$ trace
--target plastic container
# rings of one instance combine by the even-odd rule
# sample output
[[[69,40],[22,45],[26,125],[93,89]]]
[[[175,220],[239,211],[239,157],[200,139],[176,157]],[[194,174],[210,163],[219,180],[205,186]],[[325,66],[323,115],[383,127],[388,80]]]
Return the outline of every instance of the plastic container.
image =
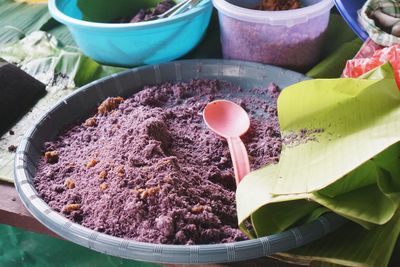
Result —
[[[75,41],[84,54],[101,63],[106,64],[128,67],[147,64],[166,62],[181,57],[190,51],[199,43],[205,32],[209,23],[212,11],[212,5],[210,0],[204,0],[194,8],[188,11],[170,18],[144,22],[134,23],[99,23],[86,21],[82,20],[82,15],[80,10],[77,6],[77,0],[49,0],[48,4],[50,13],[54,18],[68,27]]]
[[[358,36],[362,41],[364,41],[368,38],[368,34],[366,33],[362,27],[358,22],[358,12],[362,7],[366,1],[364,0],[334,0],[337,8],[340,13],[344,19],[347,23]]]
[[[332,0],[305,0],[301,2],[304,7],[299,9],[282,11],[264,11],[251,9],[260,4],[262,0],[213,0],[213,4],[218,9],[221,34],[221,40],[224,59],[236,59],[252,61],[276,65],[300,71],[304,71],[316,63],[319,58],[330,16],[330,10],[333,5]]]
[[[61,129],[67,125],[87,117],[99,103],[109,96],[120,96],[127,97],[139,91],[143,86],[171,82],[188,81],[195,78],[204,79],[221,79],[243,87],[243,93],[255,94],[249,90],[274,82],[282,88],[306,79],[305,75],[275,67],[250,62],[215,60],[187,60],[142,67],[128,70],[122,73],[93,82],[77,90],[66,98],[58,103],[50,110],[26,133],[18,147],[14,166],[15,186],[22,201],[26,207],[41,223],[60,236],[68,240],[100,252],[129,259],[176,264],[215,263],[232,262],[253,259],[288,250],[308,243],[320,238],[344,224],[347,220],[333,213],[327,213],[314,221],[278,234],[240,242],[210,245],[168,245],[145,243],[119,238],[95,231],[72,222],[50,208],[40,197],[35,189],[33,181],[38,161],[42,155],[41,148],[44,142],[53,139]]]

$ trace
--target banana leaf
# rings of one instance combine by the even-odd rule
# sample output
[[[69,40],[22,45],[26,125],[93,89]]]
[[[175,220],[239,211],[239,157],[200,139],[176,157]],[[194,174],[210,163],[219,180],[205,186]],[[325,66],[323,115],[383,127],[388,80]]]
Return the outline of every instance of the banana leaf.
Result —
[[[362,45],[362,42],[348,26],[340,15],[332,12],[326,34],[326,40],[321,50],[321,61],[305,74],[308,76],[314,78],[335,78],[340,77],[347,60],[353,58]]]
[[[347,79],[313,80],[299,83],[284,90],[278,100],[278,112],[282,135],[287,137],[297,132],[304,133],[306,129],[317,129],[308,140],[293,144],[284,142],[280,160],[278,164],[267,166],[247,175],[238,186],[236,197],[237,201],[238,219],[243,230],[245,221],[249,218],[258,237],[283,231],[293,226],[310,220],[329,210],[341,215],[355,222],[362,233],[367,233],[361,239],[369,240],[372,235],[382,236],[383,231],[392,231],[396,236],[382,243],[383,249],[373,250],[370,243],[354,243],[351,235],[343,236],[348,249],[344,252],[340,249],[330,263],[347,264],[343,259],[353,262],[360,259],[353,258],[351,252],[364,251],[365,266],[370,266],[368,255],[374,259],[383,258],[378,253],[383,253],[388,259],[398,235],[397,225],[392,223],[397,218],[396,213],[400,205],[400,143],[400,134],[400,94],[394,80],[393,69],[387,64],[362,77],[365,79]],[[318,258],[320,251],[316,250],[309,253]]]
[[[359,50],[363,42],[357,37],[354,39],[341,44],[337,50],[333,53],[324,58],[320,63],[307,72],[307,76],[314,78],[335,78],[340,77],[343,70],[346,64],[347,60],[353,58]]]
[[[387,266],[390,259],[391,253],[396,243],[398,237],[400,233],[400,212],[397,212],[391,221],[381,226],[377,226],[370,231],[354,223],[350,223],[331,234],[306,246],[292,250],[287,253],[281,253],[273,257],[286,261],[306,264],[308,265],[321,267],[336,266],[347,266],[366,267]],[[351,236],[351,242],[348,241]]]
[[[77,47],[77,46],[70,32],[67,27],[61,24],[55,20],[54,19],[50,19],[49,21],[40,28],[40,31],[44,31],[48,33],[57,39],[60,46],[67,47]]]
[[[30,34],[16,43],[0,47],[0,57],[8,61],[16,64],[22,69],[29,74],[47,85],[47,93],[45,97],[40,100],[33,109],[20,120],[13,128],[14,135],[6,134],[0,138],[0,179],[12,182],[13,178],[12,165],[14,157],[13,153],[8,152],[8,146],[18,144],[26,130],[53,105],[62,98],[71,93],[73,89],[105,76],[122,71],[123,68],[114,67],[101,65],[85,56],[75,48],[69,49],[61,48],[55,37],[44,32],[38,31]]]
[[[398,120],[400,113],[399,105],[400,101],[399,91],[394,81],[392,68],[388,64],[374,72],[387,74],[384,79],[349,79],[311,80],[300,83],[287,88],[282,92],[278,100],[278,107],[279,121],[283,137],[294,132],[298,132],[303,129],[316,129],[320,131],[311,136],[316,141],[306,142],[297,146],[284,146],[278,167],[279,179],[274,185],[271,192],[278,194],[290,194],[314,192],[336,181],[368,160],[399,141],[400,120]]]
[[[50,32],[64,44],[67,45],[75,45],[75,44],[67,28],[52,19],[48,11],[46,3],[28,4],[24,2],[18,2],[11,0],[0,0],[0,45],[15,42],[27,35],[35,31],[42,30]]]
[[[331,11],[328,27],[326,34],[326,41],[323,46],[321,52],[322,58],[335,54],[337,50],[341,45],[345,43],[350,42],[358,37],[356,35],[353,31],[347,24],[341,15],[333,10]]]
[[[30,34],[18,42],[0,47],[0,57],[10,62],[18,65],[29,74],[47,85],[48,90],[54,90],[71,89],[88,83],[92,81],[110,74],[119,72],[126,69],[123,68],[103,65],[101,65],[84,55],[76,48],[60,46],[59,42],[54,36],[42,31],[38,31]]]
[[[23,36],[31,32],[39,30],[44,25],[51,19],[51,17],[47,10],[47,4],[41,4],[31,5],[23,3],[19,3],[9,0],[0,0],[0,44],[3,44],[18,40]]]

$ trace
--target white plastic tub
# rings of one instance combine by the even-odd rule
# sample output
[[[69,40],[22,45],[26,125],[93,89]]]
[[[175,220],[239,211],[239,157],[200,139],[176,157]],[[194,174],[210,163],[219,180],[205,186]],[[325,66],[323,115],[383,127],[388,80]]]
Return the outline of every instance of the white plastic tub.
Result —
[[[292,69],[302,71],[306,70],[318,61],[323,43],[330,16],[330,10],[334,5],[332,0],[302,0],[302,8],[292,10],[280,11],[265,11],[250,9],[260,4],[261,0],[213,0],[213,4],[218,9],[221,34],[221,40],[224,59],[236,59],[252,61],[281,66]]]

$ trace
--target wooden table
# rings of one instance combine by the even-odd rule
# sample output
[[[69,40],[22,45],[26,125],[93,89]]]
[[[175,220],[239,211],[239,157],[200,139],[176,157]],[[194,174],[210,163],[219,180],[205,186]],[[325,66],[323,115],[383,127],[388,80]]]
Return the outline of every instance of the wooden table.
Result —
[[[0,224],[5,224],[24,229],[34,232],[43,233],[54,237],[58,236],[40,223],[29,213],[20,200],[13,184],[5,183],[0,181]]]

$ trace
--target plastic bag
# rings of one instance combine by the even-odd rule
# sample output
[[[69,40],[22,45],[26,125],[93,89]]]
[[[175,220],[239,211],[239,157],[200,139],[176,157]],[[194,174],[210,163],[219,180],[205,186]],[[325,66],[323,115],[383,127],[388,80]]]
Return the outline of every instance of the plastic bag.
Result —
[[[400,88],[400,44],[387,47],[383,47],[376,44],[372,41],[368,40],[353,59],[347,61],[345,68],[341,77],[356,78],[388,62],[391,64],[394,70],[395,78],[398,87]]]

